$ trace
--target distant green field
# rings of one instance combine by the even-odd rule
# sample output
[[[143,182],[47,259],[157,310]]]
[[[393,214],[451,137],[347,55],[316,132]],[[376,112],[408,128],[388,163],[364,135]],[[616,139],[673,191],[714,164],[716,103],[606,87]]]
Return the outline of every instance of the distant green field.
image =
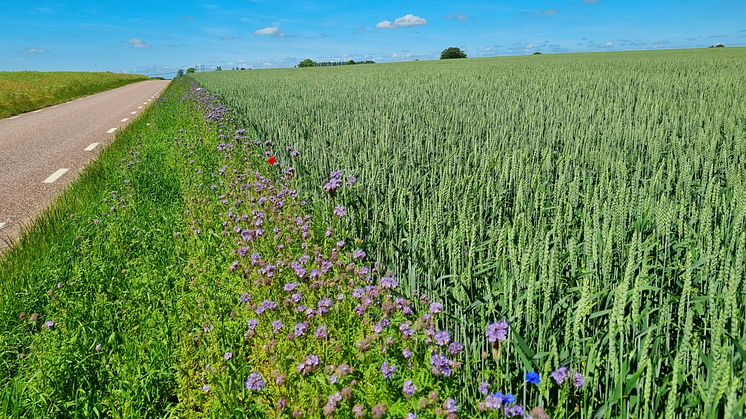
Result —
[[[142,75],[94,72],[52,72],[20,71],[18,72],[0,72],[0,118],[6,117],[38,109],[135,82],[149,79]]]
[[[525,404],[550,406],[554,417],[727,417],[742,410],[746,396],[746,298],[744,274],[746,251],[746,98],[746,48],[711,49],[527,56],[317,68],[201,73],[190,76],[208,90],[220,95],[242,124],[257,130],[259,141],[273,142],[281,169],[292,167],[299,192],[312,197],[313,219],[324,224],[332,222],[331,208],[345,206],[344,231],[363,240],[365,251],[393,270],[405,290],[419,289],[445,302],[445,320],[437,328],[448,328],[467,348],[459,400],[474,408],[485,397],[477,391],[480,373],[503,391],[518,393]],[[538,371],[545,383],[553,382],[548,374],[563,365],[586,374],[586,389],[571,398],[549,392],[525,393],[525,372]],[[484,334],[486,323],[500,319],[511,322],[511,342],[496,365]],[[356,192],[334,197],[321,189],[334,169],[357,175]]]

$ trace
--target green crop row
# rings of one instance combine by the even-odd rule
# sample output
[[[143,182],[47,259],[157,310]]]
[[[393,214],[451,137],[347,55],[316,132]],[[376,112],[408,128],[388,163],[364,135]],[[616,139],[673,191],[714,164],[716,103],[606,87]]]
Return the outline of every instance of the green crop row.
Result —
[[[395,273],[405,291],[421,290],[445,302],[445,316],[439,321],[467,346],[459,399],[475,404],[484,398],[477,390],[479,372],[491,369],[484,329],[491,320],[508,319],[516,344],[504,349],[499,388],[514,392],[527,371],[538,371],[545,377],[562,364],[585,373],[587,385],[584,406],[539,394],[524,395],[525,404],[556,406],[555,417],[737,417],[746,400],[746,287],[744,277],[746,242],[746,77],[740,69],[746,49],[726,49],[556,55],[263,71],[202,73],[191,76],[205,88],[220,95],[244,126],[254,128],[261,141],[274,141],[278,165],[292,169],[299,192],[312,198],[310,208],[316,222],[331,224],[335,205],[347,207],[344,228],[362,239],[368,253]],[[336,196],[322,189],[334,169],[357,176],[355,191]]]

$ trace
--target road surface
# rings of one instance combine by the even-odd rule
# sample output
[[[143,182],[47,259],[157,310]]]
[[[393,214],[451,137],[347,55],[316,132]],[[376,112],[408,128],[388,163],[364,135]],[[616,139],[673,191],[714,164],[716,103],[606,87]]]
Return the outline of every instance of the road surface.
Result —
[[[0,120],[0,253],[6,248],[10,240],[17,239],[24,225],[28,224],[51,203],[61,190],[71,183],[86,164],[94,158],[113,138],[116,133],[129,123],[153,102],[170,81],[153,80],[140,82],[57,105]]]

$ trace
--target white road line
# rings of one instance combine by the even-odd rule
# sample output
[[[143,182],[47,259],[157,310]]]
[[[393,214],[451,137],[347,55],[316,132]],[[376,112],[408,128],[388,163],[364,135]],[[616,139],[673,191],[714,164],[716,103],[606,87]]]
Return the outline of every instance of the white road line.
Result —
[[[84,151],[91,151],[97,147],[100,143],[93,143],[84,149]]]
[[[129,120],[129,118],[125,118],[120,121],[121,122],[125,122]]]
[[[6,223],[7,222],[0,222],[0,229],[2,229]]]
[[[108,130],[107,133],[108,134],[115,132],[117,128],[112,128]]]
[[[69,170],[70,169],[64,168],[58,170],[48,177],[48,178],[43,181],[43,183],[53,183]]]
[[[32,113],[37,113],[42,111],[42,109],[38,109],[40,110],[33,111]]]
[[[50,108],[55,108],[60,105],[55,105]]]
[[[142,109],[142,106],[138,106],[138,109]]]
[[[15,119],[20,117],[20,115],[16,115],[16,116],[11,117],[8,119]]]
[[[76,99],[79,101],[83,100],[83,98],[79,98],[81,99]]]
[[[138,111],[134,111],[130,113],[133,115],[137,113],[137,112]]]

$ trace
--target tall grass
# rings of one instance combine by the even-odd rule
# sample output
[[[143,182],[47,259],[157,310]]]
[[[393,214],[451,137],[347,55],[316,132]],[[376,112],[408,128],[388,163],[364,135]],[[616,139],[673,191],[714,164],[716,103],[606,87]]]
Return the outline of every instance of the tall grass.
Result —
[[[422,289],[446,301],[446,324],[468,348],[461,399],[478,401],[476,373],[492,367],[482,330],[488,321],[508,318],[517,344],[506,348],[507,360],[501,366],[509,384],[530,370],[547,373],[564,364],[584,371],[589,386],[582,405],[562,399],[532,395],[532,404],[556,404],[555,417],[739,417],[745,403],[746,350],[744,264],[746,248],[746,77],[739,69],[746,56],[744,48],[729,49],[558,55],[247,72],[200,73],[192,77],[208,90],[219,93],[241,121],[284,152],[276,156],[282,168],[294,167],[300,191],[313,197],[314,219],[329,221],[335,204],[348,207],[347,228],[402,280],[403,288]],[[357,174],[357,193],[331,198],[321,188],[335,169]]]
[[[148,80],[148,76],[129,74],[94,72],[53,72],[19,71],[17,72],[0,72],[0,118],[3,118],[53,105],[84,96],[115,88],[143,80]]]

